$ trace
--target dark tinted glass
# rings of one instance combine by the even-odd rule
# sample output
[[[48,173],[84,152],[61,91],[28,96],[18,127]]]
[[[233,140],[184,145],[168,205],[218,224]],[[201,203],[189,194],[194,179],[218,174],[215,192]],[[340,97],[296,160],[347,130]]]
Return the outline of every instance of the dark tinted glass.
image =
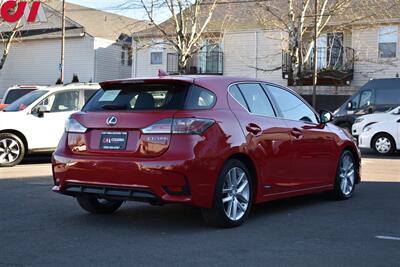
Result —
[[[308,122],[314,123],[318,123],[317,117],[313,111],[301,100],[298,97],[286,90],[268,85],[268,89],[276,101],[282,114],[283,118],[292,120]]]
[[[12,103],[23,96],[35,90],[36,89],[17,89],[9,91],[5,100],[5,104],[10,104]]]
[[[258,115],[268,116],[275,117],[275,114],[272,106],[269,100],[260,84],[241,84],[238,86],[244,96],[244,97],[249,108],[251,113]]]
[[[394,58],[396,57],[397,43],[380,43],[379,46],[379,57],[382,58]]]
[[[86,104],[90,98],[96,93],[96,90],[84,90],[84,100]]]
[[[202,109],[209,109],[213,107],[216,101],[216,96],[211,92],[207,90],[197,86],[191,86],[190,90],[189,90],[185,106],[185,109],[191,110]]]
[[[162,64],[163,54],[162,52],[151,52],[151,64]]]
[[[9,112],[14,112],[23,110],[33,103],[49,91],[41,90],[36,90],[20,98],[14,102],[2,111]]]
[[[400,88],[381,88],[383,89],[379,89],[375,90],[376,98],[376,105],[400,105]]]
[[[99,90],[94,97],[92,97],[82,111],[104,111],[108,110],[119,111],[156,110],[166,110],[183,109],[185,97],[188,86],[179,84],[121,84]]]
[[[229,91],[233,98],[240,103],[243,107],[244,108],[250,112],[248,109],[248,107],[245,100],[242,95],[237,86],[232,86]]]

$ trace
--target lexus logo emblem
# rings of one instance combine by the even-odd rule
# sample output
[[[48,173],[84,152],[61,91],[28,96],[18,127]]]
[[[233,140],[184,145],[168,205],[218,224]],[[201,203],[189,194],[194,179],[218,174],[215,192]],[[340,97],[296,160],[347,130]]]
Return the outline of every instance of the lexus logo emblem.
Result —
[[[116,125],[118,121],[117,117],[113,116],[109,117],[108,117],[106,121],[107,125],[111,126],[115,126]]]

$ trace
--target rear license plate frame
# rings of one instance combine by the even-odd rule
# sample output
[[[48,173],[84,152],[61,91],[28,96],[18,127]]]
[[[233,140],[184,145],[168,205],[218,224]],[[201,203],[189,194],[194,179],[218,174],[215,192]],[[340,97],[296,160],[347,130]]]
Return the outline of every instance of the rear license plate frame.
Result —
[[[126,150],[128,142],[128,132],[118,132],[106,131],[101,133],[100,148],[100,150],[111,151],[122,151]]]

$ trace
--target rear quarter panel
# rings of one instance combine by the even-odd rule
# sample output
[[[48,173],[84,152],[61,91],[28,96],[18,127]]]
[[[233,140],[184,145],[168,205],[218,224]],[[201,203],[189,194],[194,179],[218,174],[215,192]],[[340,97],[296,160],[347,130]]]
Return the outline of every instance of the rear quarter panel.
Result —
[[[215,186],[221,169],[226,161],[233,155],[237,153],[245,152],[245,142],[243,133],[238,123],[236,118],[230,110],[222,109],[213,109],[214,110],[179,111],[175,114],[174,118],[181,118],[186,117],[211,119],[215,120],[216,124],[206,131],[203,135],[198,137],[191,156],[192,159],[190,164],[191,168],[192,177],[188,177],[193,187],[202,188],[202,191],[205,197],[207,194],[214,195]],[[182,143],[183,139],[178,135],[172,135],[171,148],[173,147],[174,153],[178,155],[187,153],[187,147],[191,147],[191,144]]]

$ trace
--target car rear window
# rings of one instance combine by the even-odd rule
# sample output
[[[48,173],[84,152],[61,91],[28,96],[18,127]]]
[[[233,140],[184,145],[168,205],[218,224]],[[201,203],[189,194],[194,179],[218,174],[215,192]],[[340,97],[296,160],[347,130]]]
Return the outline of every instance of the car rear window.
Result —
[[[12,103],[23,96],[35,90],[36,89],[14,89],[16,90],[11,90],[9,91],[5,100],[5,104],[10,104]]]
[[[122,84],[101,89],[92,97],[83,109],[83,111],[90,112],[113,110],[114,111],[145,111],[168,110],[193,109],[209,109],[214,105],[216,98],[214,94],[207,90],[199,87],[186,84]]]
[[[47,90],[35,90],[35,91],[28,93],[30,94],[25,95],[17,100],[11,104],[6,108],[2,111],[7,112],[15,112],[19,111],[24,110],[48,92]]]

